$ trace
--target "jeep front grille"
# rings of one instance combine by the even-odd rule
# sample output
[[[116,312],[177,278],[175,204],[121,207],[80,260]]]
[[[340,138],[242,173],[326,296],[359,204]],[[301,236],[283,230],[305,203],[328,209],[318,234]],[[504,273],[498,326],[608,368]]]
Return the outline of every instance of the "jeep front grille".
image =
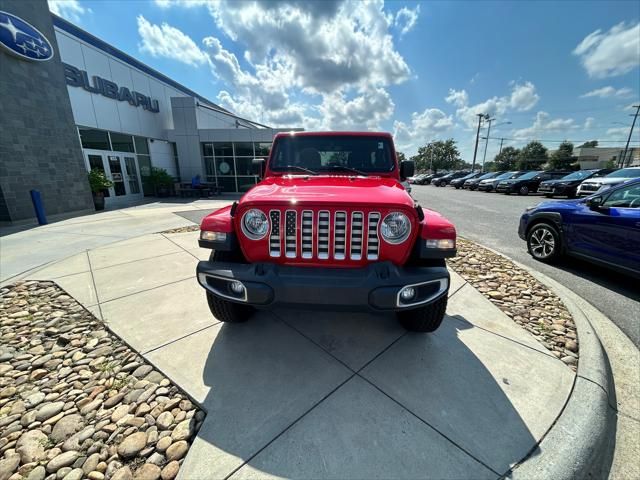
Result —
[[[366,251],[366,260],[377,260],[379,256],[379,238],[378,234],[380,218],[380,212],[370,212],[366,215],[362,212],[337,211],[332,214],[329,210],[314,211],[310,210],[284,210],[271,210],[269,216],[271,224],[269,239],[269,257],[281,257],[283,253],[286,258],[296,258],[326,260],[331,259],[339,261],[347,259],[358,261],[363,258],[363,250]]]

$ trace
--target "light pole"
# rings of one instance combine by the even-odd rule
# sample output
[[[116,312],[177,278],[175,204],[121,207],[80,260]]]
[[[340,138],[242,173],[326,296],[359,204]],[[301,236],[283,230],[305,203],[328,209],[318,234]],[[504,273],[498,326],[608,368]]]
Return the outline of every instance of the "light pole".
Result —
[[[489,123],[487,135],[486,139],[484,152],[482,165],[481,169],[482,173],[484,170],[484,166],[486,158],[487,149],[490,138],[491,123],[496,120],[494,119],[496,118],[487,118],[488,123]],[[496,127],[502,125],[510,124],[513,122],[507,121],[496,125]],[[502,148],[502,141],[501,143],[500,152]]]
[[[479,139],[479,135],[482,122],[483,118],[489,118],[489,115],[481,113],[475,115],[479,116],[478,117],[478,125],[477,129],[475,145],[474,152],[472,167],[472,172],[474,172],[475,168],[477,152]]]
[[[628,138],[626,144],[620,167],[623,168],[626,161],[627,152],[629,147],[629,145],[635,125],[637,118],[640,113],[640,105],[635,105],[633,106],[636,108],[636,112],[637,113],[633,114],[634,118],[631,126]]]

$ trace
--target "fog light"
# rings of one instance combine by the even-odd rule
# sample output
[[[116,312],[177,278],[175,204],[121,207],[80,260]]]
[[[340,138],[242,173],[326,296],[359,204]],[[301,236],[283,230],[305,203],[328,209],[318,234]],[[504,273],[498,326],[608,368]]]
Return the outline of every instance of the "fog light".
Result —
[[[412,287],[405,287],[400,291],[400,296],[402,300],[408,301],[414,298],[416,293],[414,288]]]
[[[211,241],[223,242],[226,240],[227,234],[223,232],[201,231],[200,237],[202,240]]]
[[[245,289],[244,285],[241,282],[237,281],[232,281],[230,284],[230,289],[234,294],[241,295],[244,293]]]
[[[425,242],[427,248],[444,249],[451,249],[455,248],[455,239],[427,239]]]

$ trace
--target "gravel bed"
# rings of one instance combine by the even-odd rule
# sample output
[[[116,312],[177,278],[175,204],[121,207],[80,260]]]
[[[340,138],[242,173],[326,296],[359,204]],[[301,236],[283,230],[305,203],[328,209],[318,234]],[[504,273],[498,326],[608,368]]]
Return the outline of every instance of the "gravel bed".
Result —
[[[171,229],[159,232],[157,233],[164,234],[171,234],[180,233],[195,232],[200,230],[200,226],[198,225],[189,225],[191,226],[187,226],[176,228]]]
[[[458,249],[458,256],[447,261],[450,267],[485,296],[515,322],[533,335],[555,356],[576,371],[578,359],[578,341],[575,323],[571,315],[560,299],[545,286],[528,273],[506,258],[467,240],[459,238],[457,243]]]
[[[95,480],[157,479],[170,480],[175,478],[192,441],[205,416],[179,389],[115,336],[89,312],[51,281],[27,281],[0,289],[0,480],[77,480],[84,478]]]

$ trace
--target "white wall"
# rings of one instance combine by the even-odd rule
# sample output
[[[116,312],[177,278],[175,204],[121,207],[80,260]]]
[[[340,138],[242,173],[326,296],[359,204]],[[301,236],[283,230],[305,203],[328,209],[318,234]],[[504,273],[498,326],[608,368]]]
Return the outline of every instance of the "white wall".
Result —
[[[173,152],[170,143],[162,140],[149,141],[149,147],[152,166],[155,167],[166,169],[168,173],[174,177],[177,177],[177,172],[173,156]]]
[[[90,80],[95,75],[113,81],[120,87],[124,86],[158,100],[160,111],[156,113],[148,111],[141,107],[132,106],[127,102],[108,98],[98,94],[89,93],[81,87],[67,86],[76,124],[84,126],[155,138],[166,138],[166,130],[173,128],[170,97],[186,97],[186,94],[166,84],[56,27],[55,31],[62,61],[87,72]]]

